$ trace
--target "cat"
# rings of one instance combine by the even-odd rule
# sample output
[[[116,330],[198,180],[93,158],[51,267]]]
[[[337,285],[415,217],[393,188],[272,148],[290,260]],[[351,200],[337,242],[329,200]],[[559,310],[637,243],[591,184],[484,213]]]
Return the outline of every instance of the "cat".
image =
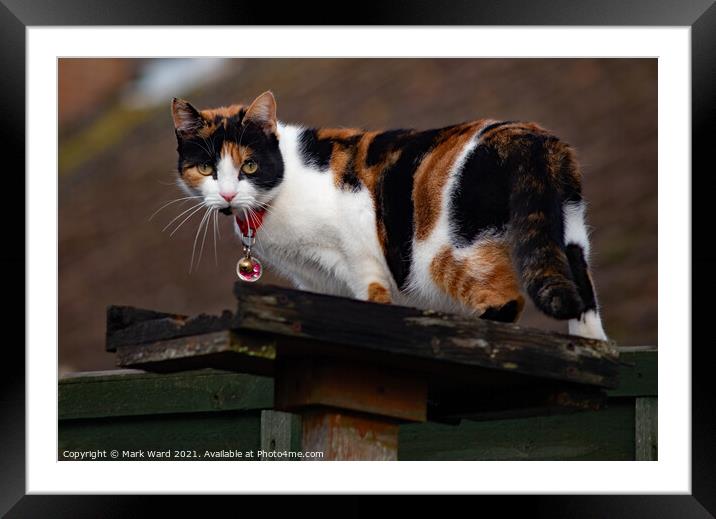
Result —
[[[525,291],[539,310],[556,319],[567,320],[570,334],[606,340],[587,259],[590,251],[581,188],[581,173],[572,148],[535,123],[482,119],[433,130],[366,131],[346,128],[312,129],[280,122],[276,115],[276,100],[271,92],[264,92],[250,104],[198,110],[187,101],[175,98],[171,103],[176,136],[180,185],[192,196],[202,197],[204,208],[233,215],[237,235],[256,229],[256,255],[300,289],[361,299],[477,316],[486,319],[515,323],[523,310]]]

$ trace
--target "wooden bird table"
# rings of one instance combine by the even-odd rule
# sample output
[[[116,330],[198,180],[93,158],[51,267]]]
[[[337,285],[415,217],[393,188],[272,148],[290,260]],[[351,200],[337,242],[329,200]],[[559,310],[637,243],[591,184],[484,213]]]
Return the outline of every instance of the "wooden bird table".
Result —
[[[612,343],[406,307],[378,304],[264,285],[236,285],[237,310],[219,315],[186,316],[113,305],[108,310],[106,349],[116,353],[118,366],[156,372],[170,372],[210,368],[274,377],[274,409],[301,415],[303,452],[321,452],[324,460],[397,460],[399,424],[426,421],[457,423],[461,418],[482,419],[529,416],[602,408],[606,389],[617,387],[618,354]]]

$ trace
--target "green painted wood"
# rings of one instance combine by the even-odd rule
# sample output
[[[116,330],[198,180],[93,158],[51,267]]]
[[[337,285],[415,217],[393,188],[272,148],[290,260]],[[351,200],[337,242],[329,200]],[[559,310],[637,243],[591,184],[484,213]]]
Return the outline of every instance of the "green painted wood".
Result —
[[[400,427],[398,460],[633,460],[635,456],[634,427],[634,402],[624,399],[609,404],[606,409],[595,412],[580,412],[571,414],[508,420],[472,422],[464,419],[459,425],[448,425],[432,423],[407,424]]]
[[[658,392],[658,349],[653,346],[641,346],[637,347],[618,347],[620,364],[619,375],[619,386],[606,392],[611,397],[631,396],[656,396]]]
[[[215,410],[268,409],[273,406],[273,381],[269,378],[210,369],[166,374],[157,374],[134,370],[120,370],[82,373],[62,378],[59,385],[59,418],[64,419],[180,412],[199,412]],[[607,392],[609,397],[655,396],[657,392],[657,352],[655,348],[620,348],[620,386]]]
[[[635,430],[636,460],[641,461],[654,461],[658,460],[658,399],[655,397],[641,397],[635,399]]]
[[[257,450],[271,443],[272,434],[282,446],[288,441],[291,450],[300,450],[300,426],[296,416],[288,422],[273,411],[264,411],[264,428],[260,410],[270,410],[273,405],[273,380],[268,378],[216,370],[202,370],[169,374],[156,374],[133,370],[84,373],[63,378],[59,383],[60,450],[117,449],[121,450],[154,449],[216,450],[231,449]],[[401,426],[399,459],[454,460],[464,459],[501,460],[547,459],[562,460],[602,460],[657,459],[656,408],[657,399],[641,397],[656,395],[657,355],[655,348],[621,348],[621,386],[609,392],[608,408],[601,411],[518,419],[477,422],[463,420],[459,426],[430,423]]]
[[[127,417],[78,420],[60,420],[59,425],[58,459],[72,459],[66,456],[70,451],[92,451],[97,450],[109,452],[115,448],[120,454],[119,459],[154,460],[148,457],[148,451],[170,451],[171,460],[241,460],[246,458],[228,457],[227,453],[237,450],[241,452],[253,451],[256,460],[260,444],[260,417],[258,411],[248,412],[219,412]],[[122,455],[123,451],[144,452],[144,458]],[[184,455],[174,456],[178,451]],[[207,456],[207,451],[216,455]]]
[[[269,378],[214,370],[203,370],[160,375],[133,370],[119,370],[81,374],[61,379],[59,385],[59,419],[69,419],[193,412],[262,409],[270,409],[273,405],[273,380]]]
[[[261,450],[269,453],[296,452],[301,451],[301,417],[296,414],[269,410],[261,411]],[[274,454],[267,454],[261,461],[295,461],[301,458],[290,458]]]

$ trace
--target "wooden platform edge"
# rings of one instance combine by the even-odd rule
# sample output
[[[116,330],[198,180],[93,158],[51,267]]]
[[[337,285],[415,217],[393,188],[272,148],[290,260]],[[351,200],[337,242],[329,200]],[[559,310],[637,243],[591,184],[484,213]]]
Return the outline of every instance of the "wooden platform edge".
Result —
[[[216,369],[204,369],[160,374],[137,369],[109,370],[67,373],[59,378],[59,420],[145,415],[170,412],[206,412],[243,409],[271,409],[273,405],[273,380],[269,378]],[[629,359],[619,365],[620,379],[626,384],[606,393],[609,399],[620,399],[657,396],[657,347],[621,347],[623,358]],[[142,394],[142,399],[128,398],[128,394]],[[183,391],[189,391],[188,397]]]
[[[612,343],[529,328],[392,305],[383,305],[265,285],[236,288],[238,307],[236,312],[224,311],[220,316],[200,315],[191,317],[126,307],[109,307],[106,350],[116,352],[118,347],[126,347],[138,353],[141,345],[152,344],[151,348],[164,341],[180,342],[179,338],[230,330],[239,335],[246,333],[273,339],[288,348],[296,342],[338,351],[342,348],[353,348],[372,355],[398,356],[432,362],[485,368],[612,388],[617,387],[619,353]],[[122,362],[122,367],[143,367]]]

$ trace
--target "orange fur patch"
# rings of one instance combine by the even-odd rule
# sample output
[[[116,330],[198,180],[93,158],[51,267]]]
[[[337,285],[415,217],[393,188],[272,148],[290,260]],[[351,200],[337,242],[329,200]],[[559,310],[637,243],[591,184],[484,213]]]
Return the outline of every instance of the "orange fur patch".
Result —
[[[200,137],[204,138],[208,138],[211,134],[215,132],[219,125],[223,125],[226,129],[227,122],[227,118],[231,117],[239,113],[245,106],[236,104],[234,105],[226,106],[210,109],[200,111],[201,116],[205,121],[205,126],[197,132]],[[219,122],[215,121],[219,117]]]
[[[221,118],[228,118],[233,116],[239,113],[244,106],[237,104],[232,105],[219,107],[211,109],[203,110],[200,112],[203,117],[208,120],[214,120],[217,116]]]
[[[391,303],[391,297],[389,291],[382,284],[375,282],[371,282],[368,287],[368,300],[373,302],[380,303]]]
[[[240,146],[234,142],[226,141],[222,144],[221,156],[231,156],[234,165],[238,168],[252,155],[251,149],[245,146]]]
[[[334,175],[334,184],[336,188],[340,188],[343,184],[343,180],[346,170],[351,158],[352,151],[338,144],[334,144],[330,162],[330,168]]]
[[[520,314],[524,305],[524,298],[520,292],[517,277],[512,265],[508,245],[504,243],[486,243],[475,247],[468,257],[457,259],[450,247],[444,247],[431,262],[431,275],[435,283],[449,295],[480,314],[484,313],[488,308],[499,308],[511,300],[517,301]]]
[[[444,137],[435,148],[423,158],[415,174],[414,181],[413,195],[415,216],[415,235],[418,240],[425,240],[429,235],[440,216],[443,189],[449,177],[449,173],[456,159],[464,147],[475,134],[480,124],[479,122],[459,126],[451,130],[450,134]]]
[[[198,188],[199,186],[206,177],[206,176],[201,174],[195,166],[185,168],[182,172],[182,178],[185,183],[189,186],[193,188]]]

